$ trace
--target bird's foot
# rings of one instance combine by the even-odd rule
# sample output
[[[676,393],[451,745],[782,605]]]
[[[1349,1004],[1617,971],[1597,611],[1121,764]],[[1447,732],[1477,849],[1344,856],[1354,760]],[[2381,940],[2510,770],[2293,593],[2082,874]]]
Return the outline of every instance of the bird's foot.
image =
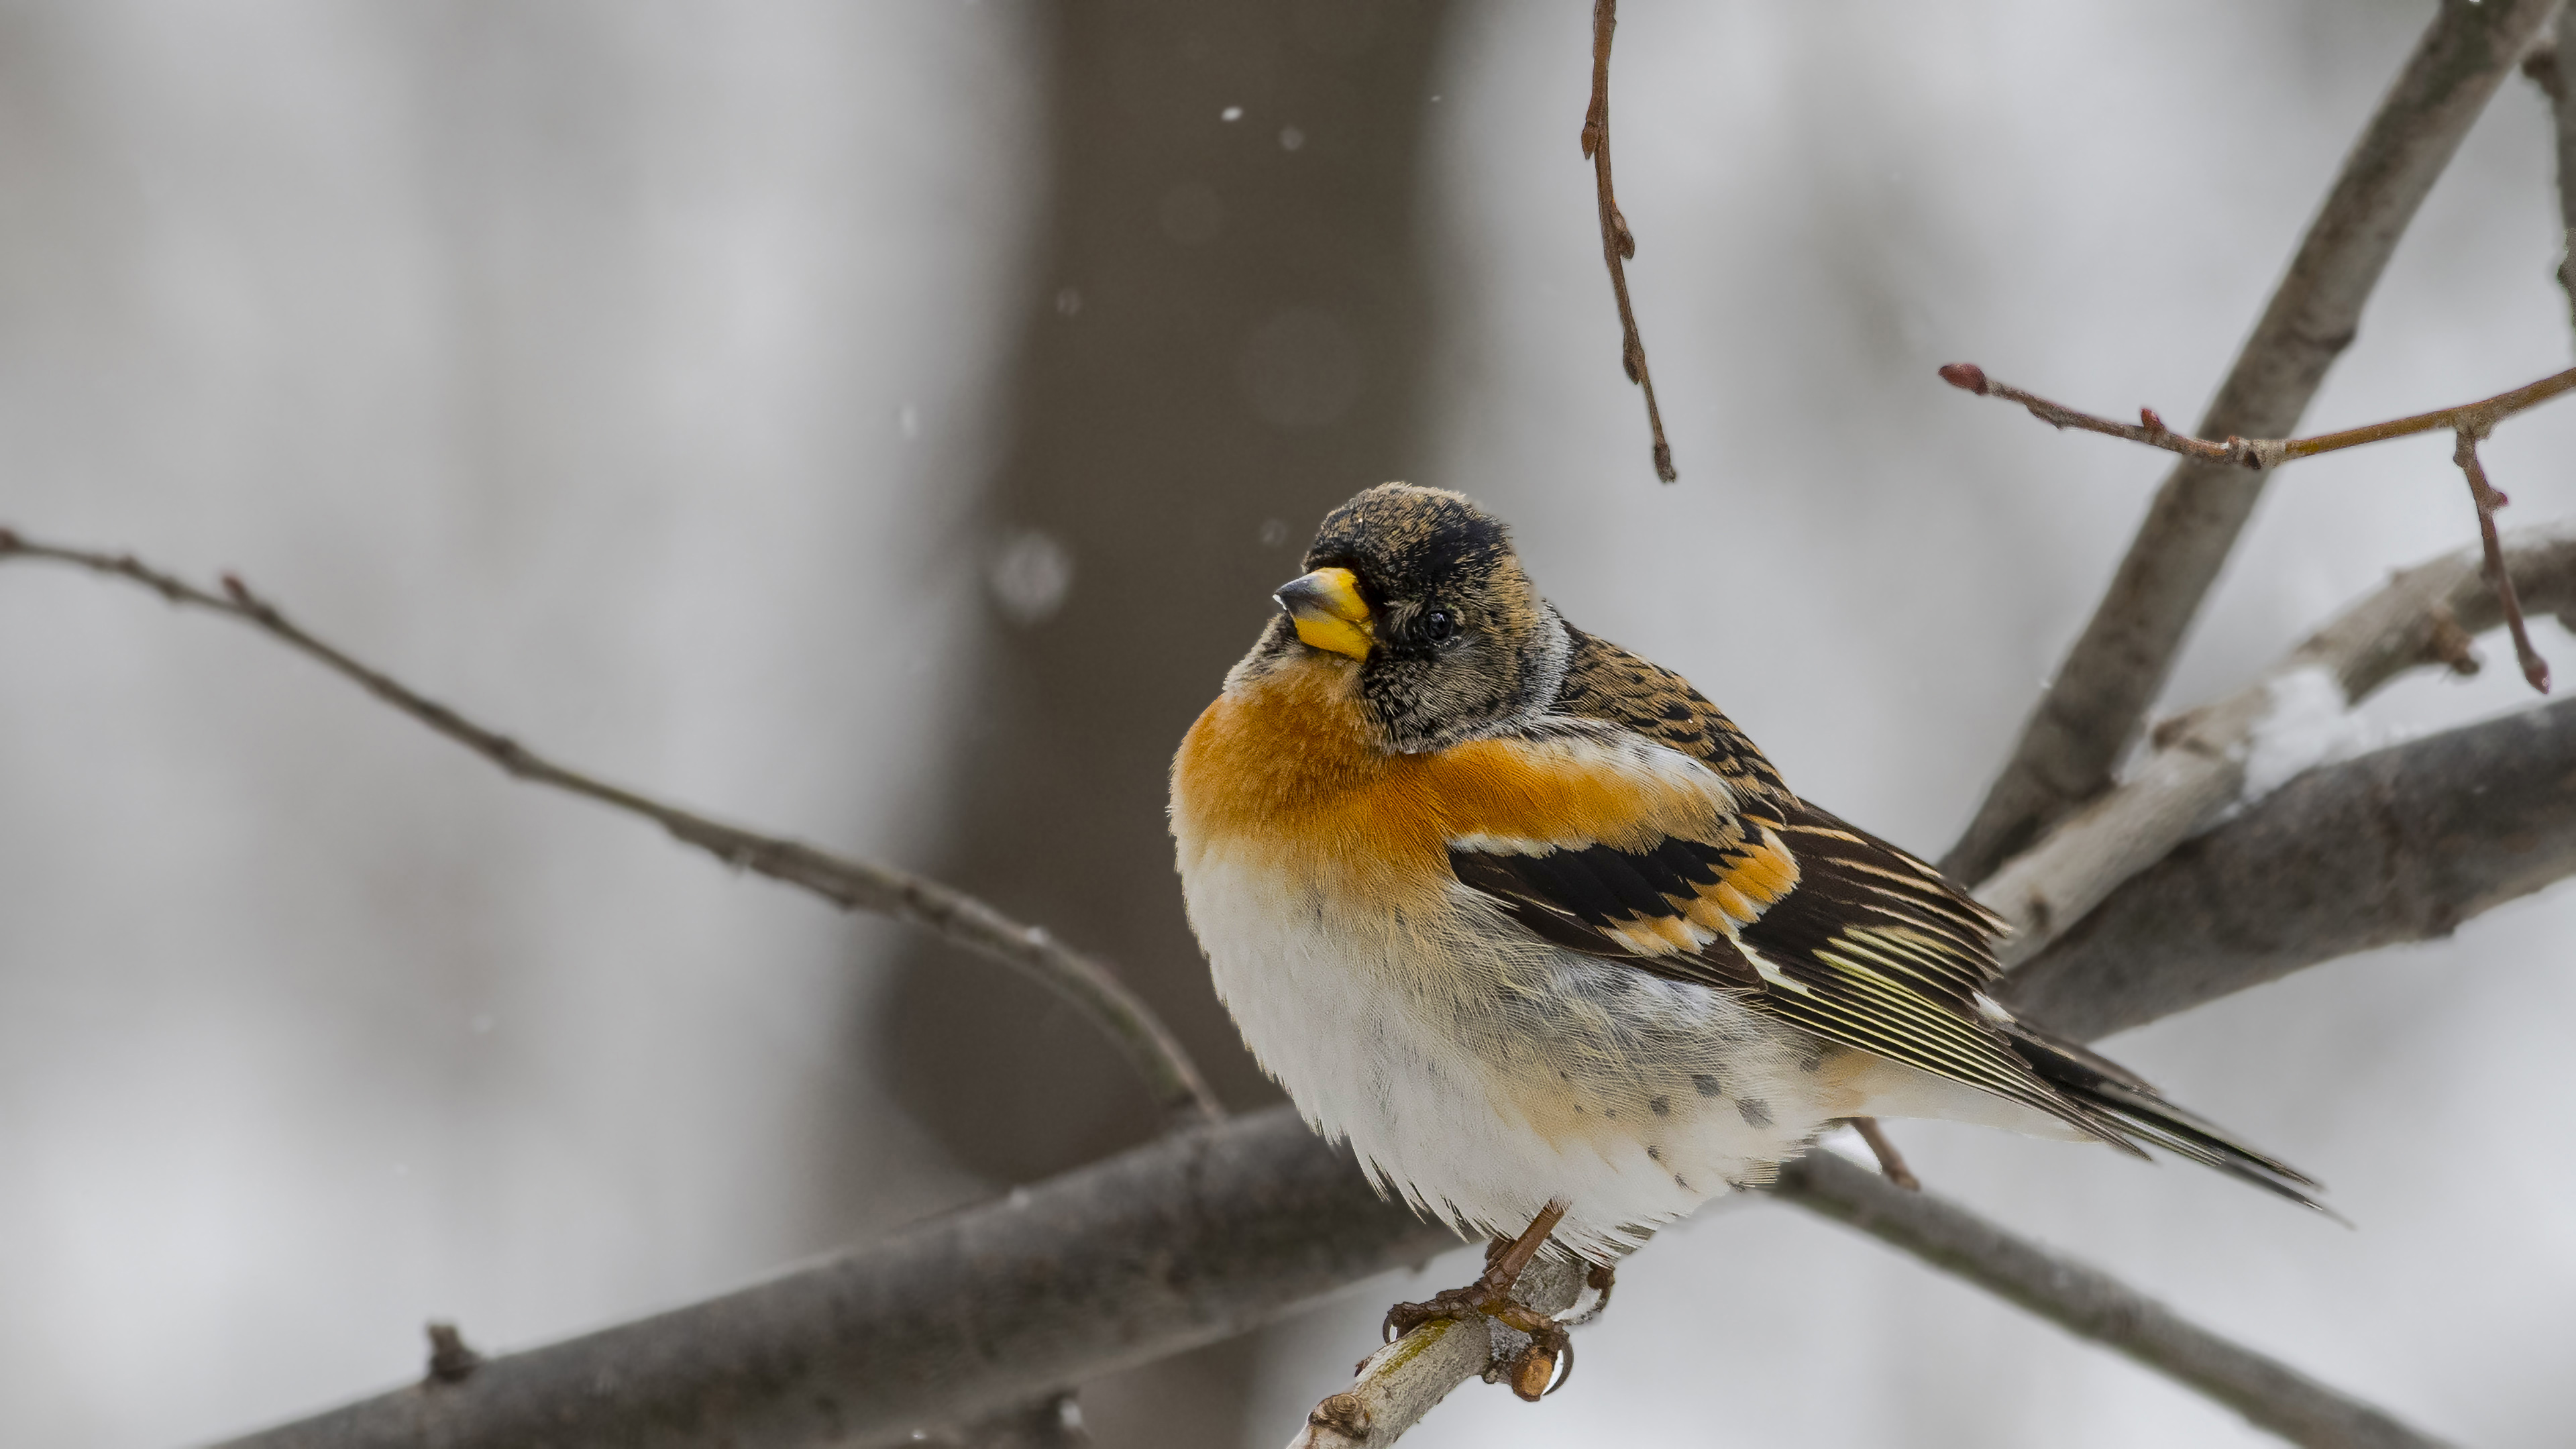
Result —
[[[1552,1203],[1517,1240],[1489,1243],[1486,1270],[1477,1280],[1463,1287],[1446,1290],[1420,1302],[1400,1302],[1389,1308],[1382,1325],[1382,1338],[1389,1343],[1427,1322],[1481,1315],[1522,1333],[1530,1341],[1506,1362],[1498,1360],[1487,1375],[1508,1382],[1517,1396],[1533,1403],[1566,1381],[1572,1368],[1572,1350],[1565,1323],[1515,1300],[1510,1294],[1563,1211]],[[1595,1267],[1587,1280],[1606,1297],[1610,1270]]]

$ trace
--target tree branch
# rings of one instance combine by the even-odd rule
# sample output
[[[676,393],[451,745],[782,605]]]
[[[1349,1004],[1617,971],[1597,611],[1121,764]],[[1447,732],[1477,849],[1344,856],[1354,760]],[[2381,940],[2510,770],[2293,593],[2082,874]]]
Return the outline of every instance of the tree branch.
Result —
[[[1609,64],[1616,21],[1616,0],[1595,0],[1593,26],[1593,72],[1591,96],[1581,135],[1582,154],[1594,162],[1597,204],[1605,261],[1611,280],[1622,329],[1622,359],[1625,375],[1643,391],[1652,442],[1652,458],[1658,478],[1669,485],[1678,477],[1661,421],[1646,356],[1624,273],[1624,262],[1635,255],[1635,240],[1618,206],[1613,183],[1609,125]]]
[[[1375,1197],[1354,1167],[1280,1107],[1167,1139],[734,1295],[551,1346],[491,1358],[460,1385],[408,1388],[233,1443],[236,1449],[500,1449],[536,1439],[558,1449],[700,1443],[720,1425],[742,1449],[803,1443],[827,1418],[854,1446],[900,1442],[920,1425],[961,1421],[1256,1326],[1330,1290],[1455,1244],[1451,1234]],[[2013,1006],[2083,1039],[2128,1027],[2356,949],[2445,934],[2485,910],[2576,872],[2576,701],[2440,734],[2305,775],[2132,881],[2011,982]],[[1929,1245],[1959,1208],[1941,1204],[1907,1232]],[[1925,1195],[1898,1191],[1873,1210],[1900,1224]],[[2096,1299],[2072,1290],[2051,1315],[2085,1316]],[[2289,1370],[2249,1362],[2236,1373],[2249,1385]],[[2133,1350],[2114,1316],[2100,1341]]]
[[[911,1443],[914,1432],[990,1416],[1084,1381],[1239,1334],[1344,1285],[1454,1247],[1454,1235],[1377,1196],[1346,1155],[1330,1150],[1285,1106],[1192,1129],[728,1295],[527,1352],[490,1356],[460,1383],[419,1384],[229,1443],[229,1449],[636,1449],[795,1449]]]
[[[222,595],[207,591],[133,557],[43,543],[0,528],[0,560],[33,559],[64,563],[152,588],[174,605],[198,608],[250,625],[360,685],[392,707],[489,760],[514,778],[552,787],[657,822],[673,837],[738,867],[810,891],[846,909],[866,910],[909,922],[1028,975],[1061,995],[1107,1034],[1134,1064],[1159,1107],[1173,1120],[1214,1120],[1223,1111],[1188,1054],[1164,1023],[1103,964],[965,894],[909,873],[831,854],[806,844],[726,825],[558,764],[416,691],[303,630],[236,577],[225,575]]]
[[[2350,153],[2269,304],[2196,431],[2203,436],[2277,437],[2291,432],[2331,364],[2353,337],[2361,310],[2398,239],[2478,114],[2553,10],[2558,0],[2446,0]],[[2263,475],[2187,460],[2169,474],[2102,601],[2026,724],[2010,758],[1942,869],[1958,880],[1980,880],[2052,823],[2108,786],[2113,768],[2167,677],[2183,636],[2259,496]]]
[[[2080,1040],[2106,1036],[2281,977],[2317,962],[2400,942],[2444,938],[2469,919],[2576,874],[2576,702],[2564,702],[2473,725],[2305,773],[2241,815],[2130,879],[2050,948],[2011,974],[2003,994],[2010,1006]]]
[[[1473,1322],[1446,1317],[1423,1323],[1360,1362],[1352,1386],[1321,1399],[1287,1449],[1383,1449],[1397,1440],[1457,1387],[1473,1377],[1495,1382],[1529,1345],[1529,1336],[1480,1314]],[[1574,1306],[1587,1279],[1584,1265],[1568,1260],[1542,1260],[1532,1263],[1511,1296],[1524,1306],[1553,1317]]]
[[[2576,63],[2576,6],[2562,6],[2552,41],[2534,48],[2525,58],[2522,71],[2537,84],[2552,107],[2555,135],[2557,185],[2565,243],[2557,276],[2569,299],[2571,321],[2576,323],[2576,87],[2570,84],[2568,69]]]
[[[2261,758],[2269,735],[2316,728],[2316,714],[2355,706],[2406,670],[2434,664],[2467,674],[2479,668],[2470,640],[2502,621],[2502,594],[2488,583],[2480,550],[2462,550],[2403,571],[2310,636],[2256,681],[2227,698],[2163,721],[2151,734],[2152,748],[2121,783],[2051,831],[2037,846],[2007,862],[1977,888],[1977,896],[2016,927],[1998,950],[2007,967],[2032,958],[2127,880],[2242,803],[2255,769],[2274,778],[2251,780],[2261,790],[2280,783],[2282,768],[2309,762]],[[2516,532],[2501,551],[2509,579],[2543,611],[2576,614],[2576,523]]]
[[[2291,439],[2249,439],[2233,436],[2217,442],[2172,431],[2152,408],[2142,408],[2140,425],[2124,424],[2061,405],[2016,387],[1994,381],[1977,364],[1953,363],[1937,369],[1940,376],[1957,388],[2019,404],[2040,420],[2060,429],[2071,427],[2139,442],[2203,462],[2255,470],[2269,470],[2290,461],[2430,431],[2471,429],[2483,435],[2501,420],[2576,389],[2576,369],[2570,369],[2487,399],[2331,433]]]
[[[2236,1409],[2254,1424],[2297,1444],[2352,1449],[2426,1449],[2441,1443],[2373,1407],[2189,1321],[2089,1265],[2011,1236],[1974,1214],[1933,1194],[1907,1191],[1831,1153],[1813,1152],[1783,1168],[1776,1194],[1870,1234],[2093,1342],[2102,1344]]]
[[[2477,402],[2307,438],[2253,440],[2231,436],[2222,443],[2172,432],[2152,408],[2141,408],[2139,425],[2123,424],[2067,407],[2010,385],[1994,382],[1976,364],[1954,363],[1939,368],[1941,377],[1961,389],[2018,403],[2038,419],[2058,428],[2072,427],[2148,444],[2201,461],[2259,470],[2275,468],[2289,461],[2444,428],[2455,433],[2455,461],[2468,483],[2486,553],[2487,575],[2494,588],[2526,679],[2538,692],[2548,692],[2549,668],[2532,645],[2512,581],[2499,552],[2494,513],[2509,500],[2489,484],[2475,448],[2501,420],[2576,389],[2576,368]]]

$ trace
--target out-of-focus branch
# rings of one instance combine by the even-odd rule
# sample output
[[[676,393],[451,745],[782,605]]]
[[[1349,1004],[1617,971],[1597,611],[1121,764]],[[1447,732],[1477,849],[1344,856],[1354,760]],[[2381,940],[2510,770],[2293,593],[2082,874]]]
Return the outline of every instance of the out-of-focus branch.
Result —
[[[2351,1449],[2426,1449],[2441,1442],[2288,1366],[2187,1321],[2167,1307],[2088,1265],[2009,1235],[1975,1214],[1932,1194],[1907,1191],[1831,1153],[1815,1152],[1783,1167],[1777,1195],[1856,1228],[2094,1342],[2100,1343],[2234,1408],[2251,1422],[2296,1444]]]
[[[1593,67],[1591,97],[1581,135],[1582,154],[1594,163],[1598,214],[1606,266],[1611,280],[1622,330],[1622,359],[1625,376],[1642,389],[1650,428],[1653,462],[1658,478],[1669,484],[1678,477],[1661,421],[1647,360],[1624,272],[1624,261],[1635,256],[1635,239],[1617,203],[1613,182],[1609,126],[1609,64],[1616,21],[1616,0],[1595,0],[1593,27]]]
[[[490,1358],[458,1385],[408,1388],[236,1442],[233,1449],[496,1449],[542,1439],[556,1449],[654,1448],[702,1442],[720,1424],[741,1449],[803,1444],[828,1421],[854,1446],[901,1442],[919,1425],[959,1422],[1253,1327],[1333,1289],[1454,1244],[1452,1236],[1375,1197],[1355,1168],[1280,1107],[1165,1140],[749,1290],[560,1344]],[[2134,879],[2007,984],[2014,1009],[2088,1040],[2357,949],[2445,934],[2481,911],[2576,873],[2576,703],[2564,703],[2425,738],[2304,775]],[[1924,1196],[1895,1189],[1875,1213],[1902,1215]],[[1929,1225],[1906,1231],[1926,1246],[1938,1241]]]
[[[2500,420],[2576,389],[2576,369],[2570,369],[2485,400],[2332,433],[2297,439],[2248,439],[2231,436],[2221,443],[2173,432],[2152,409],[2141,409],[2139,426],[2124,424],[2076,410],[1991,379],[1975,364],[1947,364],[1938,370],[1943,379],[1967,391],[2015,402],[2046,423],[2126,438],[2207,462],[2267,470],[2294,460],[2418,433],[2448,429],[2456,435],[2454,460],[2468,483],[2486,554],[2487,569],[2525,677],[2537,691],[2548,692],[2549,670],[2530,640],[2511,576],[2504,568],[2493,514],[2509,500],[2489,484],[2475,448]]]
[[[2282,280],[2196,431],[2203,437],[2278,437],[2292,432],[2328,368],[2354,335],[2361,309],[2404,229],[2470,126],[2552,12],[2558,0],[2446,0],[2350,152]],[[2040,831],[2109,786],[2112,770],[2167,676],[2183,635],[2259,496],[2263,477],[2235,467],[2186,460],[2168,475],[2105,596],[2028,721],[2009,759],[1963,836],[1940,864],[1953,879],[1976,880],[2034,841]]]
[[[2479,668],[2470,640],[2501,622],[2501,593],[2486,582],[2480,551],[2463,549],[2407,570],[2315,632],[2257,681],[2226,698],[2159,723],[2151,737],[2152,748],[2122,783],[2052,830],[2038,845],[2002,865],[1976,893],[2016,928],[1999,949],[2007,967],[2032,958],[2134,874],[2149,867],[2243,801],[2251,769],[2274,773],[2312,761],[2267,758],[2267,747],[2296,748],[2299,733],[2332,730],[2332,718],[2410,668],[2432,665],[2468,674]],[[2576,523],[2513,533],[2501,549],[2509,580],[2543,612],[2576,613]],[[2279,784],[2282,776],[2253,782],[2261,788]]]
[[[2562,6],[2552,41],[2535,47],[2524,60],[2523,71],[2538,85],[2551,105],[2554,119],[2557,185],[2565,243],[2557,276],[2569,299],[2571,320],[2576,322],[2576,84],[2571,84],[2568,71],[2576,62],[2576,5]]]
[[[1455,1236],[1378,1197],[1347,1156],[1328,1148],[1283,1106],[1192,1129],[730,1294],[530,1351],[490,1356],[460,1383],[415,1385],[230,1442],[226,1449],[586,1449],[799,1449],[907,1444],[943,1425],[980,1421],[1085,1381],[1239,1334],[1334,1289],[1455,1247]]]
[[[1442,1318],[1423,1323],[1360,1362],[1351,1386],[1321,1399],[1287,1449],[1383,1449],[1398,1439],[1459,1385],[1479,1376],[1492,1382],[1520,1357],[1530,1341],[1529,1336],[1481,1314],[1474,1319]],[[1572,1307],[1581,1294],[1586,1275],[1584,1265],[1571,1261],[1539,1260],[1526,1270],[1511,1297],[1541,1314],[1556,1315]]]
[[[2128,881],[2042,954],[2011,973],[2002,994],[2011,1007],[2078,1039],[2098,1039],[2283,976],[2320,961],[2391,944],[2446,937],[2466,920],[2576,874],[2576,701],[2509,715],[2310,771]]]
[[[922,926],[948,940],[1022,971],[1063,996],[1112,1038],[1134,1064],[1160,1107],[1174,1120],[1213,1120],[1223,1113],[1192,1059],[1164,1023],[1103,964],[1055,940],[1040,927],[1019,923],[974,897],[906,872],[838,856],[802,843],[727,825],[555,763],[309,634],[237,578],[226,574],[219,595],[130,556],[43,543],[0,528],[0,561],[31,559],[65,563],[152,588],[170,602],[223,615],[254,627],[360,685],[392,707],[489,760],[515,778],[546,785],[652,820],[677,839],[712,853],[730,864],[809,891],[847,909],[868,910]]]

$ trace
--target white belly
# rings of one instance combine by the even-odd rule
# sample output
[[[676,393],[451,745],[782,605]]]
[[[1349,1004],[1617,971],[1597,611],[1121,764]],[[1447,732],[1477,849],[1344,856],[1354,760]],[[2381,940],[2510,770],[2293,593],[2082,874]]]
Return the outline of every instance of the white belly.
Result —
[[[1552,1198],[1568,1205],[1557,1241],[1604,1262],[1711,1196],[1764,1179],[1832,1119],[1859,1111],[1845,1057],[1749,1010],[1730,993],[1668,980],[1557,948],[1528,933],[1461,885],[1426,919],[1354,910],[1306,872],[1215,843],[1181,851],[1185,902],[1219,990],[1255,1055],[1318,1130],[1349,1143],[1376,1183],[1474,1233],[1512,1237]]]

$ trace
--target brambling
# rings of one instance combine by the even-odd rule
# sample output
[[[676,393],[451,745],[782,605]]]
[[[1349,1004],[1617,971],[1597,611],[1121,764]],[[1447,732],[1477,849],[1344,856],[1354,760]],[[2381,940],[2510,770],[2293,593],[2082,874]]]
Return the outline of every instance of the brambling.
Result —
[[[1940,1117],[2141,1151],[2149,1143],[2313,1207],[2314,1181],[2169,1102],[2128,1070],[2017,1019],[1989,995],[2004,923],[1922,861],[1800,798],[1728,717],[1680,677],[1568,623],[1523,573],[1505,526],[1456,493],[1389,483],[1363,492],[1327,517],[1275,616],[1185,737],[1172,769],[1171,822],[1189,918],[1245,1042],[1318,1132],[1348,1142],[1376,1186],[1471,1233],[1513,1242],[1479,1284],[1396,1310],[1393,1327],[1465,1306],[1512,1317],[1502,1291],[1545,1243],[1602,1267],[1710,1197],[1761,1183],[1837,1122],[1868,1117]]]

